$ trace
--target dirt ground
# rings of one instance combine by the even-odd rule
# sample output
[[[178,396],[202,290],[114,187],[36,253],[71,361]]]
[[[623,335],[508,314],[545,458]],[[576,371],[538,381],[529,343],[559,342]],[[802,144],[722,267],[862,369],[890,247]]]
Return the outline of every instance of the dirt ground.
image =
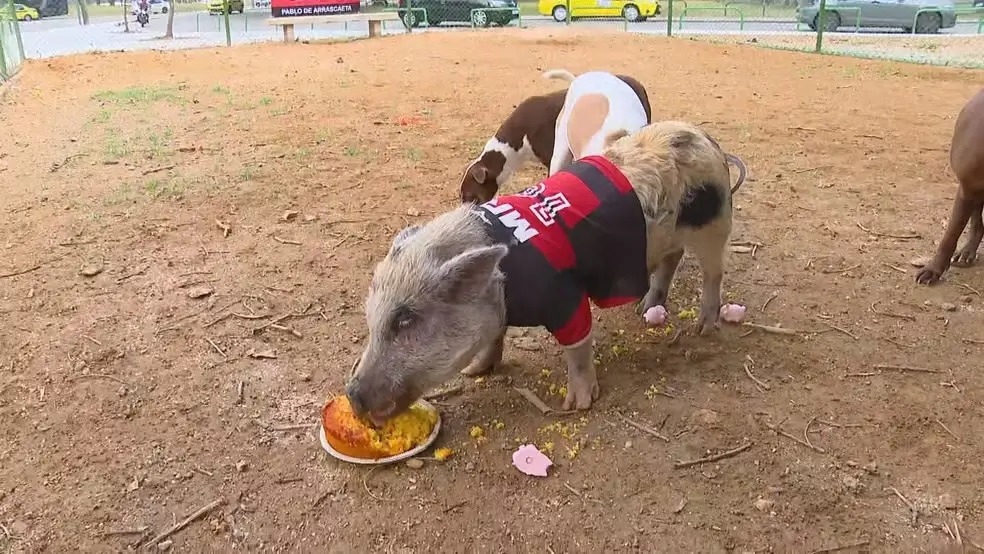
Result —
[[[938,287],[917,287],[909,260],[933,252],[956,190],[947,155],[954,116],[983,80],[980,73],[622,34],[527,30],[425,34],[339,44],[276,44],[212,50],[67,57],[28,63],[0,106],[8,139],[0,144],[0,552],[111,552],[131,548],[217,500],[223,503],[161,542],[175,551],[416,552],[829,552],[940,552],[958,536],[968,552],[984,544],[984,376],[980,373],[984,268],[953,269]],[[748,321],[800,331],[794,337],[729,325],[710,338],[646,332],[631,307],[596,312],[601,399],[581,417],[543,416],[512,389],[526,386],[557,407],[564,374],[559,348],[540,330],[510,333],[505,370],[440,399],[444,425],[437,444],[456,450],[448,462],[370,469],[335,462],[322,451],[311,427],[326,396],[340,390],[366,335],[362,303],[371,271],[397,230],[455,205],[459,172],[521,98],[562,86],[539,78],[540,71],[560,67],[579,72],[597,67],[636,76],[648,87],[655,117],[698,121],[750,166],[751,177],[736,195],[734,242],[757,245],[729,255],[728,298],[748,306]],[[700,272],[688,255],[669,299],[675,329],[690,329],[675,314],[698,303]],[[509,464],[518,443],[532,442],[549,451],[555,464],[548,478],[526,477]],[[745,446],[746,450],[718,461],[677,469],[674,463]],[[531,166],[507,187],[512,192],[536,181],[545,170]],[[622,417],[659,430],[665,441],[626,424]],[[878,363],[924,370],[878,369]]]

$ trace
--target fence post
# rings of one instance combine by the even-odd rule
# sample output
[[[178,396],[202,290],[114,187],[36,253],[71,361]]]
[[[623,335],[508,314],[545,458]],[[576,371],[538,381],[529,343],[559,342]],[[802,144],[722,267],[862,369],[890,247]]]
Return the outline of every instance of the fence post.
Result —
[[[413,11],[413,5],[412,0],[406,0],[406,11],[404,17],[404,24],[406,28],[408,33],[412,33],[412,27],[416,17]]]
[[[817,26],[816,30],[817,34],[815,48],[815,53],[820,53],[822,50],[822,43],[824,30],[824,26],[826,21],[826,0],[820,0],[819,6],[819,10],[817,18]]]
[[[565,24],[566,25],[570,25],[572,20],[571,13],[571,1],[569,0],[565,0],[566,13]]]
[[[667,27],[666,32],[668,37],[672,37],[672,30],[673,8],[673,4],[674,0],[668,0],[667,5]]]
[[[231,46],[231,32],[229,16],[230,17],[231,6],[229,0],[223,0],[223,15],[225,27],[225,31],[226,39],[227,46]]]

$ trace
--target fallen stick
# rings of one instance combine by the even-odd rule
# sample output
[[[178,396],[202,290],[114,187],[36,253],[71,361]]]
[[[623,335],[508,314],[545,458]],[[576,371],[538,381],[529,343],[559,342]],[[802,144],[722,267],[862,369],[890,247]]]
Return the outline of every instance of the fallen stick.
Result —
[[[903,235],[890,233],[885,233],[876,231],[869,229],[864,226],[859,222],[855,224],[863,231],[872,235],[882,237],[900,239],[916,239],[921,238],[921,235],[915,233],[911,233]]]
[[[283,244],[298,245],[302,245],[302,243],[298,241],[287,239],[283,239],[275,235],[273,237],[276,242]]]
[[[826,274],[840,274],[848,272],[852,270],[860,268],[863,264],[857,264],[852,266],[840,269],[832,270],[822,270],[821,273]]]
[[[942,373],[939,370],[917,367],[882,364],[876,364],[872,368],[883,370],[890,370],[904,372],[938,373]]]
[[[175,165],[168,165],[166,166],[161,166],[149,169],[142,172],[142,175],[148,175],[162,171],[168,170],[172,169],[176,167]]]
[[[670,442],[670,439],[653,428],[638,423],[625,416],[616,410],[613,413],[626,424],[636,429],[666,442]]]
[[[465,389],[467,385],[464,383],[460,383],[456,385],[445,389],[433,391],[423,396],[424,400],[435,400],[455,394]],[[353,363],[353,372],[359,360],[357,358],[354,365]]]
[[[106,531],[99,534],[100,537],[116,536],[121,535],[142,534],[146,532],[149,526],[141,526],[141,527],[130,529],[123,529]]]
[[[827,554],[844,550],[868,545],[871,542],[868,540],[862,540],[857,542],[836,546],[824,548],[814,551],[810,554]]]
[[[0,278],[7,278],[16,276],[21,275],[32,272],[41,268],[42,266],[39,264],[25,269],[3,274],[0,274]]]
[[[167,530],[161,533],[142,545],[141,547],[155,544],[181,530],[191,523],[205,515],[212,510],[223,504],[225,500],[220,498],[201,508],[182,521],[176,524]]]
[[[880,311],[875,307],[879,301],[874,301],[876,302],[872,303],[869,309],[874,313],[881,316],[890,317],[912,321],[916,321],[916,317],[912,315],[908,314],[898,314],[884,311]]]
[[[749,322],[743,322],[742,325],[753,329],[760,330],[764,332],[775,334],[788,335],[793,336],[797,335],[800,331],[773,326],[762,325]]]
[[[941,420],[937,418],[936,421],[943,429],[955,439],[960,442],[960,438],[947,427]]]
[[[554,414],[561,415],[567,415],[576,413],[576,410],[563,411],[553,409],[543,401],[532,391],[530,389],[514,387],[514,390],[522,396],[539,410],[542,415]]]
[[[855,340],[859,340],[858,336],[845,329],[827,322],[820,321],[831,329],[835,331],[839,332],[848,336]]]
[[[762,390],[770,390],[771,386],[755,377],[752,373],[748,365],[749,364],[743,364],[744,370],[747,376]]]
[[[918,510],[916,506],[910,501],[897,489],[893,487],[890,487],[884,490],[892,491],[909,509],[911,514],[911,524],[914,525],[916,524],[918,517]]]
[[[754,444],[750,442],[736,448],[717,454],[708,456],[693,460],[685,461],[678,461],[674,463],[674,468],[677,469],[684,468],[711,462],[719,461],[719,460],[732,457],[751,448]]]
[[[826,452],[823,448],[815,446],[787,432],[781,428],[781,423],[777,425],[773,425],[766,423],[766,426],[775,433],[792,440],[803,446],[820,453],[824,453]]]
[[[984,340],[973,339],[969,338],[963,338],[962,341],[963,342],[967,344],[984,344]]]

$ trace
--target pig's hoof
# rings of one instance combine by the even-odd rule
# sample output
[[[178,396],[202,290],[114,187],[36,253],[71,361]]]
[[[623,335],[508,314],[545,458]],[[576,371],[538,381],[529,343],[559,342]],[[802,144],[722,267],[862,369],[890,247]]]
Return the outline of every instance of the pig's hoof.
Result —
[[[592,379],[581,382],[568,382],[568,392],[563,404],[563,410],[585,410],[590,409],[592,402],[598,398],[600,391],[598,383],[596,379]]]
[[[491,373],[496,368],[496,364],[484,364],[476,360],[460,372],[463,375],[470,377],[475,377]]]
[[[936,283],[942,277],[943,270],[936,268],[936,265],[931,263],[918,272],[916,278],[917,283],[927,285]]]
[[[705,336],[710,335],[720,327],[719,313],[720,309],[712,313],[701,313],[695,325],[695,330],[698,335]]]
[[[667,298],[666,294],[659,291],[654,291],[650,290],[636,305],[636,310],[638,314],[644,314],[649,309],[656,306],[661,305],[665,307]]]
[[[952,259],[952,265],[958,267],[968,267],[974,264],[977,258],[977,251],[964,246]]]

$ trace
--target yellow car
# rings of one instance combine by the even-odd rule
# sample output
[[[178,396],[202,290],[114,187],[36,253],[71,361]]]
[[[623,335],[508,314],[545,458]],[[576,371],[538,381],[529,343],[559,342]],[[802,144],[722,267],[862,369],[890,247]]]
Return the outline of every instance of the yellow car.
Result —
[[[571,19],[601,17],[606,18],[621,17],[630,22],[639,22],[644,21],[649,17],[659,14],[661,10],[658,0],[538,0],[538,14],[545,16],[552,16],[554,20],[560,22],[565,21],[568,15],[568,4],[571,12]]]
[[[14,3],[15,18],[20,21],[29,21],[42,19],[37,9],[18,3]],[[9,19],[9,4],[0,5],[0,19]]]

